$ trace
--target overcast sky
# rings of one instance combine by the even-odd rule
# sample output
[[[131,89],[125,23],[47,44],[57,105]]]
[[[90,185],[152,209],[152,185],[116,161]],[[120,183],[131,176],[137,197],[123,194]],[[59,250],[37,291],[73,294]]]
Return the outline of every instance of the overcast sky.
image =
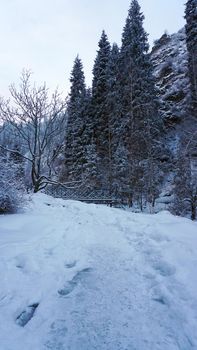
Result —
[[[8,96],[8,86],[13,82],[17,83],[21,72],[23,68],[31,69],[34,74],[34,80],[39,82],[46,81],[48,86],[53,89],[57,86],[67,94],[69,87],[69,78],[75,56],[79,54],[83,61],[87,84],[91,84],[91,74],[98,43],[102,30],[105,29],[111,42],[115,42],[120,43],[122,30],[124,25],[130,3],[130,0],[0,0],[1,7],[0,14],[0,48],[1,52],[0,57],[0,94]],[[166,29],[170,33],[175,32],[184,25],[184,4],[187,0],[139,0],[141,6],[146,18],[145,23],[145,29],[150,34],[149,38],[151,42],[161,36]]]

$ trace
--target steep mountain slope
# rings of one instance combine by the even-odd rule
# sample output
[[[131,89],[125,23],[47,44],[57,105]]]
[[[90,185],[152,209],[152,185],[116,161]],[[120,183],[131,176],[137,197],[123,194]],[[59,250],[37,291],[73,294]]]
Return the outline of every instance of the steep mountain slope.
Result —
[[[151,53],[151,56],[154,68],[154,74],[160,102],[160,114],[163,119],[166,129],[162,141],[168,147],[171,152],[170,157],[165,159],[167,167],[167,171],[162,186],[162,192],[157,202],[162,208],[168,208],[172,205],[173,199],[173,187],[172,185],[174,177],[174,160],[179,152],[180,138],[184,129],[185,121],[188,117],[188,110],[190,99],[190,85],[188,73],[188,53],[186,43],[185,27],[177,33],[170,35],[165,33],[160,39],[156,41]]]
[[[164,34],[160,39],[156,41],[151,54],[152,60],[154,67],[154,74],[156,79],[158,91],[161,103],[161,115],[163,116],[165,123],[168,127],[177,126],[183,119],[186,113],[190,97],[188,70],[188,54],[186,44],[185,30],[183,27],[179,32],[172,35]]]

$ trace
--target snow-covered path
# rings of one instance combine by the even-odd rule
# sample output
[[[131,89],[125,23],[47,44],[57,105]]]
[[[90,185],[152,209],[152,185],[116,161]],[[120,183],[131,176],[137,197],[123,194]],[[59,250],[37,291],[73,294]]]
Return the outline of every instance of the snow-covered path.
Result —
[[[197,276],[196,272],[197,260],[197,224],[185,219],[177,218],[167,213],[152,215],[134,214],[120,210],[68,201],[58,200],[42,195],[35,195],[32,203],[24,214],[0,217],[0,350],[94,350],[184,350],[197,349]]]

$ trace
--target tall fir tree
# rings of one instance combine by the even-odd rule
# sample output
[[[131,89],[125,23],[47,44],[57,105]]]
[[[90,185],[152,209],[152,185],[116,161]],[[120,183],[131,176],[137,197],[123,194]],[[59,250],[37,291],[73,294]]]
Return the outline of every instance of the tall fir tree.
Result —
[[[85,80],[82,63],[79,57],[77,56],[74,62],[74,65],[71,74],[70,83],[71,81],[71,86],[68,103],[68,119],[66,132],[65,145],[65,166],[64,179],[71,181],[77,181],[82,179],[84,170],[83,167],[85,160],[84,149],[85,151],[84,138],[84,132],[85,126],[87,93],[85,84]]]
[[[186,39],[189,57],[189,73],[191,85],[192,108],[192,112],[193,116],[197,118],[197,0],[188,0],[186,4],[185,16],[186,20]]]
[[[118,172],[114,172],[115,163],[117,159],[116,154],[117,149],[119,144],[121,132],[120,127],[120,122],[119,118],[121,109],[120,88],[120,72],[119,67],[120,51],[117,44],[113,43],[109,58],[107,70],[108,82],[107,81],[108,90],[106,98],[107,98],[107,104],[109,116],[108,131],[109,163],[108,169],[109,171],[109,177],[108,181],[109,187],[111,194],[117,192],[116,187],[117,180],[115,176]]]
[[[180,144],[180,152],[178,155],[175,169],[174,190],[174,197],[173,210],[176,215],[184,216],[190,214],[192,220],[195,220],[197,216],[197,174],[196,167],[193,166],[193,160],[190,156],[185,154],[185,146],[183,150]]]
[[[93,138],[92,141],[86,145],[85,150],[85,161],[84,168],[85,170],[84,175],[86,182],[86,188],[90,190],[91,191],[99,187],[100,181],[100,176],[99,159],[98,155],[96,151],[96,147]]]
[[[118,199],[120,199],[123,203],[128,202],[129,183],[128,180],[128,172],[129,168],[128,163],[128,157],[127,150],[123,144],[121,138],[113,155],[113,163],[112,167],[113,173],[113,180],[112,184],[113,184],[112,190],[113,195]]]
[[[93,116],[92,96],[92,92],[90,88],[88,88],[86,92],[86,95],[84,103],[85,115],[84,122],[85,120],[85,125],[83,135],[84,155],[84,177],[86,189],[91,191],[98,187],[100,182],[100,178],[99,159],[96,148],[95,140],[93,136],[94,134],[94,125],[92,116]]]
[[[93,137],[96,148],[97,153],[100,160],[100,168],[103,168],[103,174],[106,174],[104,170],[108,166],[109,158],[109,113],[107,101],[108,89],[108,65],[110,54],[110,44],[106,34],[103,30],[98,46],[99,46],[93,69],[92,99]],[[107,176],[103,176],[103,183],[108,181],[106,177]]]
[[[154,148],[157,144],[153,142],[157,138],[161,127],[160,121],[158,117],[158,108],[154,80],[152,70],[153,70],[149,53],[148,37],[143,27],[144,15],[142,14],[140,6],[137,0],[132,0],[126,21],[122,36],[122,44],[120,58],[121,84],[121,98],[122,104],[121,117],[122,133],[124,140],[126,150],[127,148],[129,168],[127,172],[130,184],[136,184],[135,176],[139,175],[138,169],[141,162],[149,157],[150,152],[150,148]],[[139,186],[136,185],[136,191]],[[140,171],[141,177],[143,172]],[[130,192],[133,192],[133,187]]]

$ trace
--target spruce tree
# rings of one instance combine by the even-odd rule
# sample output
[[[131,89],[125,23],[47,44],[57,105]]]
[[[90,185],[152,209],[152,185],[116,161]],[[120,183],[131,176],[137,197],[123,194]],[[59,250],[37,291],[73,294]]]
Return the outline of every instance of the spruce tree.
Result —
[[[186,39],[188,51],[189,57],[188,55],[189,65],[189,73],[191,85],[192,107],[192,113],[196,118],[197,116],[197,0],[188,0],[186,4],[185,16],[186,20]]]
[[[119,121],[119,117],[121,110],[120,86],[120,71],[119,67],[120,53],[118,46],[116,43],[114,43],[111,50],[108,63],[107,72],[108,79],[107,86],[107,103],[109,114],[110,122],[113,126],[113,129],[115,129],[120,125]]]
[[[86,91],[85,80],[82,63],[78,56],[77,56],[74,62],[74,65],[71,74],[70,83],[71,81],[71,86],[68,103],[68,119],[66,132],[65,147],[65,172],[64,177],[66,180],[73,181],[81,180],[83,175],[84,156],[84,137],[85,119],[86,113],[85,109],[86,103]]]
[[[156,142],[161,126],[159,121],[155,86],[153,77],[151,60],[148,51],[149,47],[148,42],[148,37],[143,27],[144,18],[139,4],[137,0],[133,0],[129,10],[122,36],[122,43],[120,60],[121,82],[121,99],[122,103],[121,114],[122,133],[125,146],[128,152],[128,161],[129,165],[128,176],[130,183],[134,185],[136,182],[134,177],[142,173],[137,170],[141,167],[140,163],[149,158],[150,148],[156,147]],[[141,186],[136,186],[136,192],[139,187],[141,192]]]
[[[86,181],[86,187],[90,189],[91,190],[93,190],[99,187],[100,179],[99,159],[98,155],[96,151],[96,147],[94,141],[92,140],[85,148],[85,162],[84,167],[85,171],[84,173],[84,177]]]
[[[174,197],[173,210],[175,214],[184,216],[190,214],[192,220],[195,220],[197,216],[197,174],[196,169],[193,165],[193,159],[188,155],[190,154],[185,154],[185,150],[180,147],[180,151],[179,156],[176,163],[176,172],[174,182]]]
[[[116,43],[114,43],[111,50],[108,63],[107,72],[108,80],[107,85],[108,89],[106,99],[107,99],[108,117],[109,122],[108,123],[108,183],[108,187],[112,195],[114,185],[114,181],[116,182],[114,170],[115,155],[119,144],[120,134],[120,121],[119,119],[121,107],[120,92],[120,79],[119,62],[120,54],[118,46]]]
[[[100,176],[99,167],[99,159],[96,148],[95,141],[94,136],[93,138],[94,132],[93,114],[92,97],[92,91],[89,87],[86,91],[86,94],[84,102],[84,109],[85,113],[84,118],[84,130],[83,134],[84,156],[84,174],[85,185],[87,189],[91,191],[98,187],[99,183]]]
[[[132,202],[128,203],[128,194],[130,185],[128,179],[128,172],[129,168],[128,163],[128,157],[127,150],[123,144],[122,139],[118,144],[114,154],[113,155],[113,162],[112,171],[113,169],[112,175],[113,173],[112,182],[113,186],[112,187],[113,195],[118,199],[120,199],[123,204],[129,204]]]
[[[105,171],[108,166],[109,158],[109,113],[107,101],[108,87],[108,65],[110,54],[110,44],[106,34],[103,30],[99,43],[99,47],[95,61],[93,69],[93,74],[92,97],[92,109],[93,137],[96,148],[96,151],[100,160],[100,166],[103,170],[103,184],[107,185],[107,180]]]

